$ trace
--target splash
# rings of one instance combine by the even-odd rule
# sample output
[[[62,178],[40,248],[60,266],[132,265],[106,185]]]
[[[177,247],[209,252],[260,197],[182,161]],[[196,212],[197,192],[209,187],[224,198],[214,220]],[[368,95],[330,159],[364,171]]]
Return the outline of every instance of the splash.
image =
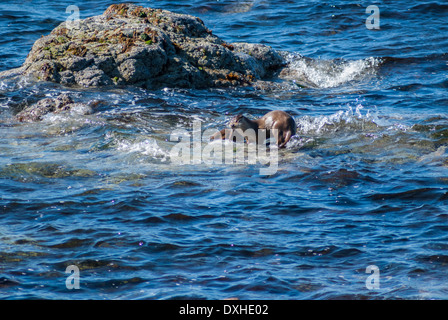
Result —
[[[351,106],[347,106],[346,110],[340,110],[335,113],[328,115],[323,115],[315,117],[306,116],[296,119],[297,126],[301,134],[320,134],[340,131],[343,130],[348,130],[353,132],[360,131],[365,133],[379,131],[381,126],[379,123],[383,125],[386,123],[379,118],[377,110],[373,112],[369,109],[363,114],[364,105],[358,103],[354,108]]]
[[[289,67],[282,71],[280,75],[283,79],[291,80],[295,83],[300,86],[319,88],[331,88],[340,86],[353,81],[361,81],[369,78],[377,73],[378,68],[381,63],[380,59],[370,57],[365,59],[348,61],[343,59],[325,60],[314,59],[308,58],[296,53],[289,53],[285,57]]]
[[[117,142],[117,150],[121,152],[137,155],[148,156],[153,158],[158,159],[163,162],[167,161],[169,158],[169,153],[160,147],[155,139],[140,139],[136,141],[131,141],[123,139]]]

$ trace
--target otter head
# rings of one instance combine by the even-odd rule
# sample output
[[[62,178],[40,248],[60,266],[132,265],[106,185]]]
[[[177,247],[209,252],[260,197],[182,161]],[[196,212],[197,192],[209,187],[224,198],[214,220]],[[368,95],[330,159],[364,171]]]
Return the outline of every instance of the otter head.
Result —
[[[248,122],[247,118],[240,114],[231,119],[229,123],[229,127],[233,129],[244,129],[248,127]]]

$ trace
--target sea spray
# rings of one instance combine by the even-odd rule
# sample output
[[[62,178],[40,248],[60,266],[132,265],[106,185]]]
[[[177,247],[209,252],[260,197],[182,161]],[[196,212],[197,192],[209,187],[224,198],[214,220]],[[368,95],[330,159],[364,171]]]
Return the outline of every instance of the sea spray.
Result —
[[[357,60],[351,60],[335,59],[331,60],[315,59],[303,56],[297,53],[286,53],[285,58],[288,65],[280,74],[281,78],[291,80],[295,83],[301,86],[316,88],[331,88],[340,86],[355,80],[360,81],[368,78],[377,73],[381,60],[373,57]]]

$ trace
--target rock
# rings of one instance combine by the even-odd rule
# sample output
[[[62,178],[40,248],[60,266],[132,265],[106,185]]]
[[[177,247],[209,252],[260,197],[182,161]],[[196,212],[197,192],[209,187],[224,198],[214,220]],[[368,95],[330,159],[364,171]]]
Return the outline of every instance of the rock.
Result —
[[[90,106],[78,103],[75,103],[69,95],[64,93],[55,98],[46,98],[42,99],[35,103],[26,107],[18,113],[16,115],[16,119],[21,122],[33,122],[41,120],[43,116],[49,113],[59,113],[65,111],[74,111],[78,113],[88,114],[91,110]]]
[[[116,4],[111,6],[101,15],[69,23],[63,22],[48,35],[37,40],[22,67],[16,70],[6,72],[0,75],[19,74],[32,77],[41,81],[50,81],[68,85],[93,86],[122,85],[133,85],[151,88],[163,86],[174,87],[200,88],[222,86],[250,85],[259,80],[264,80],[283,67],[285,61],[275,50],[268,46],[259,44],[237,43],[229,44],[213,34],[199,18],[184,14],[179,14],[164,10],[147,8],[131,4]],[[31,118],[39,118],[46,107],[58,109],[54,101],[40,101],[40,106],[35,107]]]

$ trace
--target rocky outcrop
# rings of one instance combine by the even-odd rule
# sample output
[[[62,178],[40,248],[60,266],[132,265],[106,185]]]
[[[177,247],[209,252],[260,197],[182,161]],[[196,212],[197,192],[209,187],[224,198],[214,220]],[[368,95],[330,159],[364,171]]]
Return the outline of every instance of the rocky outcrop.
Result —
[[[101,15],[77,21],[62,23],[49,34],[37,40],[22,67],[6,74],[32,75],[36,80],[56,82],[67,85],[93,86],[116,85],[133,85],[151,88],[161,86],[202,88],[206,87],[225,86],[251,85],[256,81],[268,78],[283,66],[284,62],[280,54],[268,46],[260,44],[236,43],[229,44],[213,34],[199,18],[158,9],[146,8],[130,4],[117,4],[111,6]]]

